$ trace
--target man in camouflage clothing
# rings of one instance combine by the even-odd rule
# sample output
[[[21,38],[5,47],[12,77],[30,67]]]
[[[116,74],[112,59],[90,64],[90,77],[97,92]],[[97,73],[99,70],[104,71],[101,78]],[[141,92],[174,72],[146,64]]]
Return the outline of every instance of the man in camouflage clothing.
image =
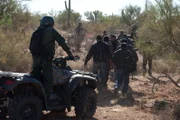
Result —
[[[148,63],[148,73],[150,77],[152,74],[152,62],[154,55],[154,47],[152,42],[151,41],[147,41],[146,43],[145,41],[143,52],[143,75],[144,77],[147,71],[146,66]]]
[[[79,23],[75,30],[76,34],[76,41],[75,42],[76,46],[76,50],[79,51],[80,51],[82,41],[84,40],[85,35],[84,31],[85,33],[85,29],[83,28],[82,27],[82,23]]]
[[[34,56],[33,54],[33,68],[31,72],[31,75],[42,82],[44,86],[45,91],[47,99],[49,99],[50,98],[51,90],[53,79],[52,60],[53,59],[55,52],[55,41],[57,41],[60,46],[65,50],[68,55],[73,57],[72,53],[71,53],[70,49],[66,43],[64,38],[61,36],[57,30],[53,28],[54,24],[54,20],[52,17],[48,16],[45,16],[41,19],[39,28],[44,28],[44,31],[42,39],[42,50],[41,55],[37,56]]]

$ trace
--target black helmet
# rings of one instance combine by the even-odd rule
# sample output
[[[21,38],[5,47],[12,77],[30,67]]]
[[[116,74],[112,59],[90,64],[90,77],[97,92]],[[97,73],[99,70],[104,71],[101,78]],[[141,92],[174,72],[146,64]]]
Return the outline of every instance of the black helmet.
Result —
[[[127,43],[127,41],[128,43],[127,38],[122,38],[121,41],[121,43]]]
[[[40,26],[54,26],[54,19],[52,17],[48,16],[44,16],[40,21]]]
[[[124,49],[128,46],[127,45],[124,41],[121,45],[121,48]]]

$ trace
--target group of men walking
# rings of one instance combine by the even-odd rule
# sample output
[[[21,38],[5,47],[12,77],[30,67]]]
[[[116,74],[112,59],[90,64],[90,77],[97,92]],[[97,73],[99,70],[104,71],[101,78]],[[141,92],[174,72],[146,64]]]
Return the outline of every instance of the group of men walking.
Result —
[[[135,71],[136,71],[136,64],[138,60],[138,57],[136,52],[134,48],[133,47],[133,43],[132,38],[131,38],[126,35],[121,31],[121,33],[117,38],[116,36],[112,34],[109,37],[106,32],[105,30],[103,34],[104,35],[97,35],[96,40],[98,41],[92,45],[85,59],[84,66],[86,67],[89,60],[93,57],[93,68],[92,72],[99,75],[100,77],[100,86],[103,86],[101,87],[106,88],[107,86],[107,84],[109,72],[113,67],[114,71],[114,80],[115,84],[114,91],[116,94],[122,87],[122,95],[124,95],[126,94],[128,90],[129,78],[129,74]]]
[[[122,30],[118,37],[112,34],[108,36],[105,30],[103,35],[97,35],[96,40],[98,41],[92,45],[86,57],[84,63],[85,68],[89,60],[93,57],[93,68],[92,72],[99,75],[101,79],[100,80],[100,85],[106,88],[109,74],[109,72],[113,67],[114,71],[114,80],[115,84],[114,91],[117,92],[122,86],[122,95],[126,94],[128,90],[129,78],[129,74],[136,71],[136,64],[138,60],[138,57],[135,50],[133,46],[132,36],[127,36]],[[54,56],[55,52],[55,41],[59,42],[58,43],[69,56],[73,59],[75,59],[68,45],[66,44],[65,40],[54,27],[54,19],[49,16],[45,16],[40,20],[40,25],[37,30],[33,34],[31,40],[30,47],[30,51],[32,54],[33,60],[33,64],[32,68],[31,75],[39,80],[40,80],[42,77],[46,95],[48,100],[50,96],[53,78],[52,64],[52,60]],[[145,67],[149,59],[145,59],[143,64],[144,72],[145,74],[146,70]],[[80,27],[75,30],[81,31],[81,24],[79,24]],[[148,72],[151,74],[151,66]],[[150,66],[153,62],[149,62]],[[77,47],[80,48],[80,46]]]

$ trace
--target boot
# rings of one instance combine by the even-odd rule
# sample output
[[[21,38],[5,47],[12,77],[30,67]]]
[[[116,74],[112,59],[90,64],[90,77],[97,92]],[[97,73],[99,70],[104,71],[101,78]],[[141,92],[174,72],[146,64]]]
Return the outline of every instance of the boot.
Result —
[[[143,69],[143,77],[145,77],[146,73],[145,69],[144,71]]]
[[[151,70],[148,70],[149,77],[150,76],[152,76],[152,74]]]

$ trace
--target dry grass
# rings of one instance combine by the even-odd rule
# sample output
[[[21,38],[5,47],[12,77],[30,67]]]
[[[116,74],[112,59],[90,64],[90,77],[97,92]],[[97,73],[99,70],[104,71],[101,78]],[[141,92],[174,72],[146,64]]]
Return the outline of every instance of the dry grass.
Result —
[[[153,70],[158,73],[179,73],[180,72],[179,61],[175,60],[164,60],[166,59],[162,60],[163,59],[159,60],[154,60],[153,63]]]

